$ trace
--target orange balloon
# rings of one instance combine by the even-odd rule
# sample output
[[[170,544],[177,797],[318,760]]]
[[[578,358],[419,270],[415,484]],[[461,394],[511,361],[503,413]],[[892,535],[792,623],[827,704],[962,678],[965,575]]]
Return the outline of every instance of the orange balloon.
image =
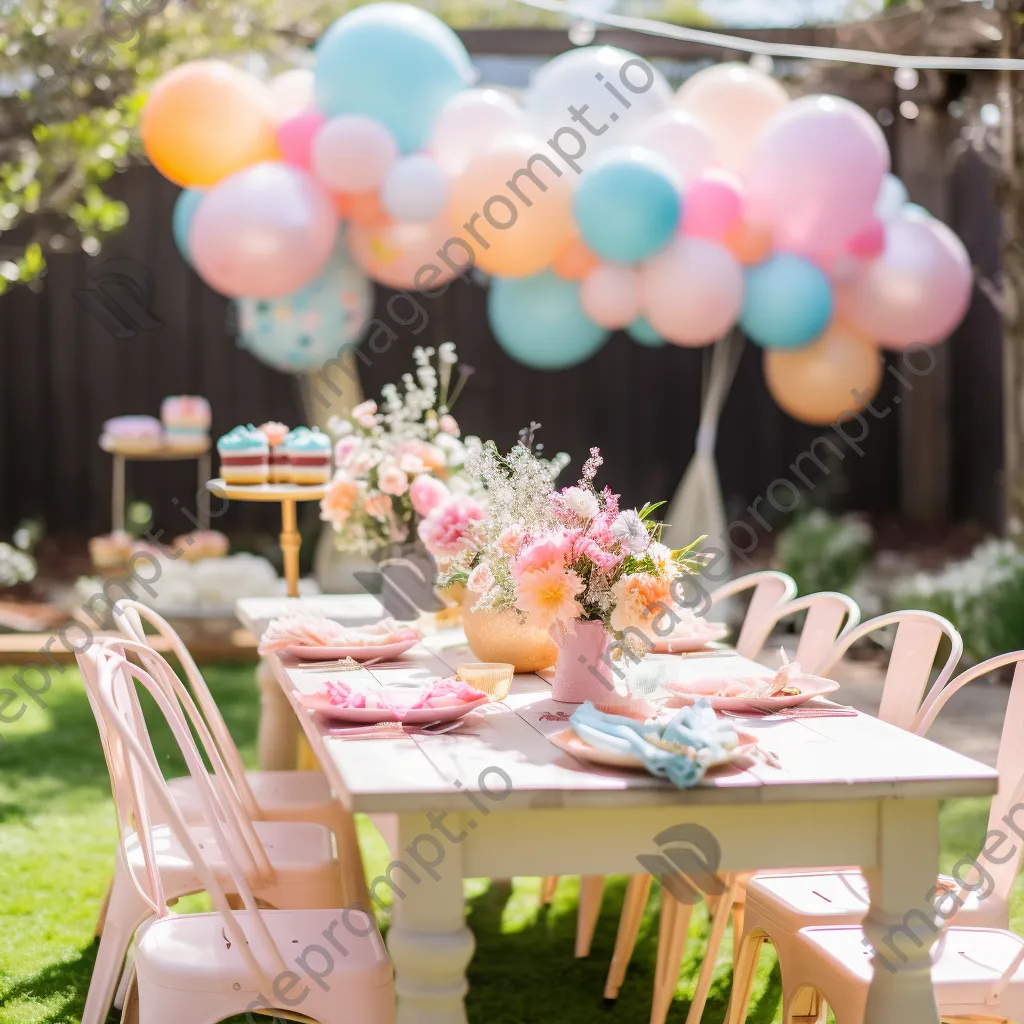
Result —
[[[351,218],[353,206],[352,199],[352,195],[344,193],[332,193],[331,197],[339,217],[342,218]]]
[[[828,425],[849,418],[863,410],[877,392],[883,376],[883,357],[873,341],[846,323],[835,322],[810,346],[796,350],[770,350],[765,353],[764,370],[768,389],[778,404],[795,419],[814,425]]]
[[[472,254],[478,267],[488,273],[503,277],[518,277],[534,275],[550,266],[559,250],[573,231],[570,176],[545,155],[545,147],[541,139],[519,135],[499,141],[496,145],[473,158],[453,185],[449,216],[452,232]],[[460,253],[458,258],[465,262],[470,254]]]
[[[578,236],[574,236],[561,246],[556,255],[552,267],[553,271],[560,277],[566,280],[582,280],[588,273],[599,265],[600,261],[596,255],[592,253]]]
[[[151,91],[142,113],[140,131],[146,152],[154,166],[168,179],[184,187],[208,187],[248,165],[281,157],[276,143],[270,93],[256,77],[223,61],[192,61],[176,68],[159,79]]]
[[[741,222],[728,230],[721,241],[741,263],[748,265],[762,262],[770,254],[772,243],[772,237],[769,230]]]
[[[350,193],[346,195],[349,211],[348,215],[354,224],[369,227],[379,227],[389,224],[392,220],[382,206],[377,192],[364,192],[360,193]]]

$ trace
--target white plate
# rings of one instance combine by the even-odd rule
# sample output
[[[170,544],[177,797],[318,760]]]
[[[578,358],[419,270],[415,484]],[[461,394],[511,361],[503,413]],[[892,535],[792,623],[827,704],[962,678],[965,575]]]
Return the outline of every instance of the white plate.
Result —
[[[348,656],[359,663],[379,658],[396,658],[421,642],[422,636],[380,645],[338,646],[319,646],[291,645],[284,649],[287,654],[302,661],[323,661],[342,660]]]
[[[833,692],[839,688],[838,682],[821,677],[809,676],[803,678],[803,682],[792,684],[801,686],[801,693],[793,695],[758,698],[716,696],[717,692],[737,683],[736,679],[713,679],[688,682],[668,681],[661,684],[671,695],[663,704],[667,707],[682,707],[691,705],[700,697],[708,697],[711,705],[715,710],[738,712],[768,713],[798,706],[814,698]],[[763,682],[768,683],[769,676]]]
[[[550,741],[566,752],[583,760],[609,767],[646,770],[643,761],[637,755],[614,752],[595,747],[579,737],[571,727],[549,736]],[[738,731],[739,745],[727,755],[725,760],[714,764],[707,768],[709,772],[735,763],[752,755],[753,748],[757,746],[758,740],[753,734]]]
[[[303,705],[314,710],[327,717],[336,720],[369,724],[384,722],[401,722],[406,725],[453,721],[489,702],[489,697],[484,694],[480,699],[473,702],[438,708],[425,708],[413,710],[400,717],[392,711],[384,708],[347,708],[332,704],[326,695],[318,693],[311,694],[299,693],[298,698]]]

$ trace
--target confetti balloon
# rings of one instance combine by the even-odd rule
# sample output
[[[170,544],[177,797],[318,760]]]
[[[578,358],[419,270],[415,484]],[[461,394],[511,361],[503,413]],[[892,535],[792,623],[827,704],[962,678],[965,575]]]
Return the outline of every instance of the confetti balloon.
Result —
[[[371,224],[352,223],[350,236],[353,257],[362,269],[376,281],[393,288],[430,292],[438,290],[458,274],[459,264],[453,267],[442,260],[437,254],[451,233],[446,220],[442,217],[432,223],[394,222]]]

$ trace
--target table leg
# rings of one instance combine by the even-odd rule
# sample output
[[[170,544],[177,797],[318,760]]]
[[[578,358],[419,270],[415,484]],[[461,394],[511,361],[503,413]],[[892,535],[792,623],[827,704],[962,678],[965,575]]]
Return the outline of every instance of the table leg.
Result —
[[[196,498],[199,528],[205,530],[210,530],[210,513],[211,509],[209,495],[203,497],[203,492],[206,488],[206,483],[210,480],[212,473],[212,462],[210,453],[206,452],[198,458],[198,486]]]
[[[301,537],[298,531],[296,502],[292,499],[283,499],[282,504],[282,531],[280,537],[280,544],[283,554],[285,576],[287,583],[287,592],[289,597],[298,597],[299,567],[299,554],[301,543]]]
[[[931,950],[938,936],[940,919],[936,916],[932,896],[938,868],[938,802],[925,800],[888,800],[880,804],[879,864],[865,872],[869,884],[871,903],[863,928],[872,953],[874,972],[868,996],[864,1020],[876,1024],[938,1024],[939,1016],[930,974]]]
[[[294,770],[297,764],[299,727],[295,714],[270,665],[262,660],[257,664],[256,675],[261,695],[261,701],[258,737],[258,755],[259,765],[262,770]]]
[[[125,530],[125,504],[126,500],[125,485],[125,469],[126,461],[124,456],[116,453],[113,457],[112,478],[112,530],[116,532]]]
[[[371,900],[390,889],[393,901],[391,926],[386,943],[394,966],[398,1007],[397,1024],[467,1024],[464,999],[467,992],[466,969],[474,951],[475,939],[465,923],[461,845],[467,836],[459,815],[434,815],[411,814],[398,816],[388,875],[371,882]],[[471,821],[465,821],[465,829],[473,827]]]

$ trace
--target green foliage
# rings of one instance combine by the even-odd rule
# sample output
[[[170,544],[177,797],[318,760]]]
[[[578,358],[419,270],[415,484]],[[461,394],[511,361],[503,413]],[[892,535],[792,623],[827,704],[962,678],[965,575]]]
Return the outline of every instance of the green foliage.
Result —
[[[859,517],[849,515],[837,517],[819,509],[814,509],[795,520],[780,533],[775,552],[774,562],[777,568],[793,577],[801,595],[824,591],[844,591],[852,584],[870,557],[872,538],[871,528]]]

